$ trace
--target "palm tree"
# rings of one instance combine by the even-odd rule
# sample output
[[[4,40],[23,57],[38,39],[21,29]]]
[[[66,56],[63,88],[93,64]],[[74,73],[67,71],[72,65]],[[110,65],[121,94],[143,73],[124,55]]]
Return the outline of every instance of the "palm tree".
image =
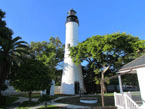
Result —
[[[5,80],[8,75],[10,71],[10,69],[13,63],[15,63],[22,59],[22,54],[23,54],[27,53],[26,49],[28,48],[27,43],[28,42],[22,41],[18,41],[22,38],[20,37],[14,37],[16,38],[11,39],[13,38],[6,38],[4,42],[2,43],[0,39],[0,94],[1,96],[1,91],[2,87],[4,84]]]
[[[5,18],[5,12],[3,12],[0,8],[0,104],[2,103],[1,100],[1,92],[2,88],[4,85],[5,80],[8,75],[9,74],[12,63],[16,62],[16,61],[20,60],[22,54],[27,52],[26,51],[25,49],[29,48],[27,47],[27,43],[24,41],[18,41],[22,38],[21,37],[17,37],[13,38],[12,39],[13,31],[7,27],[6,26],[6,22],[2,19]]]

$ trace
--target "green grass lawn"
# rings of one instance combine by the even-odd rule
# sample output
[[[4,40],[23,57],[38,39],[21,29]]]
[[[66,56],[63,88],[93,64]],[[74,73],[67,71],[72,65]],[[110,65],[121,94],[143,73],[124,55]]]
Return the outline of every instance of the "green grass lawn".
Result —
[[[57,94],[53,96],[48,96],[48,98],[44,98],[42,101],[42,102],[46,100],[47,101],[51,100],[52,99],[56,99],[54,98],[65,96],[69,96],[69,97],[70,98],[66,98],[59,100],[55,101],[59,103],[71,104],[76,105],[89,106],[96,107],[101,106],[101,94],[98,94],[92,96],[97,98],[98,98],[99,102],[95,104],[88,104],[80,103],[80,97],[73,97],[73,95],[70,96],[70,95],[67,95]],[[104,94],[105,106],[114,106],[114,94],[112,93],[106,93]],[[21,105],[20,103],[19,109],[28,109],[28,108],[39,104],[39,102],[34,102],[30,103],[27,101],[23,102]],[[17,95],[9,98],[9,97],[4,98],[9,100],[7,102],[5,105],[6,106],[11,103],[18,99],[18,97],[29,97],[28,94],[20,94],[22,95]],[[51,105],[48,105],[47,108],[58,109],[56,108],[60,109],[60,108],[64,109],[64,107],[60,107]],[[36,93],[38,94],[35,93],[33,95],[32,93],[32,98],[40,98],[40,94]],[[43,106],[39,109],[44,109],[45,107]],[[88,95],[86,95],[84,96],[91,97],[93,97]]]
[[[2,96],[2,105],[0,105],[0,109],[1,108],[5,107],[9,105],[15,101],[18,100],[18,97],[14,97]]]
[[[28,101],[24,101],[23,103],[19,105],[18,109],[29,109],[30,107],[35,106],[41,103],[37,102],[31,102],[31,103]]]
[[[98,98],[98,100],[99,102],[95,104],[90,104],[80,103],[80,97],[72,97],[66,98],[59,100],[55,101],[59,103],[71,104],[76,105],[89,106],[93,106],[98,107],[96,106],[101,106],[101,94],[97,94],[92,97],[94,97]],[[114,106],[114,97],[113,93],[106,93],[104,96],[105,107],[106,106]],[[89,97],[91,96],[86,96]]]
[[[58,97],[61,97],[61,96],[70,96],[70,95],[57,94],[53,96],[43,96],[43,97],[41,97],[40,102],[31,102],[30,104],[29,101],[25,101],[25,102],[23,102],[22,104],[20,104],[18,109],[28,109],[29,107],[35,106],[41,103],[40,102],[49,101]],[[16,95],[12,97],[27,97],[28,98],[29,97],[27,93],[21,94],[20,95]],[[40,94],[39,93],[32,93],[32,98],[40,98]],[[58,107],[55,106],[55,108],[58,108]],[[51,108],[54,108],[54,107],[51,107]],[[42,107],[43,109],[44,107]],[[49,106],[48,108],[50,108]],[[59,108],[60,108],[60,107]]]
[[[49,101],[58,97],[65,96],[72,96],[70,95],[57,94],[53,96],[48,96],[40,99],[42,100],[39,102],[34,102],[28,103],[30,102],[26,101],[19,105],[19,109],[28,109],[30,107],[40,104],[40,102],[44,102],[45,101]],[[24,97],[29,98],[29,94],[28,93],[24,93],[19,95],[14,95],[9,98],[17,98],[16,101],[18,98],[19,97]],[[2,107],[5,107],[9,105],[10,104],[15,100],[11,99],[10,99],[6,97],[6,98],[10,100],[5,100],[7,101],[4,106]],[[40,93],[32,93],[32,98],[40,98]],[[12,102],[11,102],[8,101],[12,101]],[[8,102],[9,102],[10,103],[6,103]]]
[[[104,96],[114,96],[114,93],[104,93]],[[98,95],[99,95],[99,94],[98,93]],[[100,95],[101,95],[101,94],[100,93]]]
[[[46,106],[42,106],[39,108],[38,109],[48,109],[48,108],[51,109],[67,109],[65,107],[61,107],[53,105],[47,105],[47,108],[46,108],[44,107]]]

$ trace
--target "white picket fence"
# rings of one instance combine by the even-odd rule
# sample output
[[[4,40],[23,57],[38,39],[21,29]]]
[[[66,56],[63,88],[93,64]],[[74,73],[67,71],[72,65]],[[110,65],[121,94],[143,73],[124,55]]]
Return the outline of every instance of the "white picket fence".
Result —
[[[121,93],[123,94],[114,92],[114,95],[115,105],[117,108],[118,109],[139,109],[139,105],[137,105],[135,101],[131,98],[131,93]]]

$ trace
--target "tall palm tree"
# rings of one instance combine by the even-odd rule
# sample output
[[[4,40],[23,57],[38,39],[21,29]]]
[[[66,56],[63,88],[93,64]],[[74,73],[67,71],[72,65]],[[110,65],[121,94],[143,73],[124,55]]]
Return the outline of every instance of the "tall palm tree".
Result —
[[[12,38],[13,32],[12,30],[7,27],[6,28],[6,24],[5,20],[2,19],[5,18],[5,12],[3,12],[0,8],[0,104],[2,103],[1,100],[2,100],[1,98],[1,94],[2,86],[4,86],[4,84],[5,80],[8,75],[9,71],[10,73],[11,64],[15,62],[15,60],[19,60],[21,57],[22,53],[26,53],[24,48],[28,48],[27,45],[28,44],[24,41],[18,41],[22,38],[20,37]]]
[[[13,62],[14,64],[17,60],[17,62],[22,59],[22,54],[29,53],[25,50],[28,49],[27,42],[23,41],[18,41],[22,38],[20,37],[14,37],[16,38],[11,39],[13,38],[9,38],[5,39],[5,42],[4,43],[0,43],[0,93],[1,95],[1,90],[3,85],[4,85],[5,80],[8,75],[10,71],[10,69],[12,65]]]

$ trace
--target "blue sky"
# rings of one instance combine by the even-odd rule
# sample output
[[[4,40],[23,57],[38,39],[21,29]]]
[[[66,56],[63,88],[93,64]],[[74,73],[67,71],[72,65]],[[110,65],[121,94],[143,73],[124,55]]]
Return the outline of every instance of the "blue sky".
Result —
[[[140,39],[144,39],[145,41],[145,0],[0,0],[0,9],[1,9],[6,12],[6,17],[5,19],[7,23],[7,26],[13,30],[14,32],[14,37],[16,36],[20,36],[26,41],[30,43],[32,41],[48,41],[49,37],[54,36],[58,36],[62,42],[63,43],[65,43],[65,24],[67,13],[67,11],[71,9],[72,8],[77,11],[77,15],[79,19],[80,23],[79,30],[79,41],[81,42],[94,35],[101,35],[110,34],[116,32],[125,32],[134,36],[139,36]]]

